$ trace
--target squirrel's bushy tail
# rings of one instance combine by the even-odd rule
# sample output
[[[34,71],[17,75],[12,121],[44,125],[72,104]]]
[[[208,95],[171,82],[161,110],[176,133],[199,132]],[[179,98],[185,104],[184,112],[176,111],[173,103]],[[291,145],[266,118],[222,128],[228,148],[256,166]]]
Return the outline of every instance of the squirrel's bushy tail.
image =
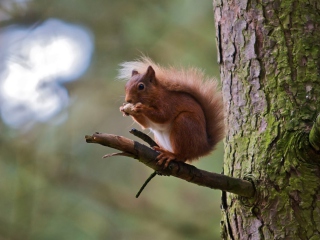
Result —
[[[129,80],[133,70],[135,70],[142,74],[146,72],[148,66],[152,66],[161,85],[162,85],[169,90],[183,92],[187,93],[193,96],[201,105],[206,119],[206,125],[208,136],[208,142],[212,150],[217,143],[223,138],[225,133],[224,124],[224,118],[223,103],[221,93],[218,89],[218,84],[216,80],[207,78],[201,70],[195,68],[181,69],[183,68],[177,69],[172,67],[164,68],[156,64],[148,57],[143,57],[136,61],[122,63],[118,78],[121,79]]]

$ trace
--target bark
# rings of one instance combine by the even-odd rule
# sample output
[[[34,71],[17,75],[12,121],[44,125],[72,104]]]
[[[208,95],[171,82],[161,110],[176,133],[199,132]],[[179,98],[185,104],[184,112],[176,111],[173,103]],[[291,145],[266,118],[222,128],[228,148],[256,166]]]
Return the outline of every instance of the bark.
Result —
[[[221,76],[228,130],[225,142],[225,153],[224,174],[238,178],[251,179],[255,184],[257,193],[255,199],[245,199],[230,193],[223,193],[222,198],[222,238],[227,239],[320,239],[320,155],[309,142],[309,134],[320,108],[320,0],[214,0],[214,8],[219,55],[218,59],[221,65]]]

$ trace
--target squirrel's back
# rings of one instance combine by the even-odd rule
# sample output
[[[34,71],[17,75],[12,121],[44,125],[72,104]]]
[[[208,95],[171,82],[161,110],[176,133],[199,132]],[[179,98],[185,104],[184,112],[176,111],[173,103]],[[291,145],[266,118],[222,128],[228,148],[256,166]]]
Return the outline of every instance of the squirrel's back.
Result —
[[[224,115],[222,98],[221,93],[218,89],[218,82],[214,79],[208,79],[201,70],[195,68],[181,69],[177,69],[172,67],[168,68],[164,68],[154,63],[150,58],[142,57],[141,60],[122,63],[118,78],[128,80],[131,78],[132,71],[135,70],[142,74],[146,72],[148,67],[150,66],[154,69],[156,77],[162,86],[171,91],[184,92],[189,94],[195,98],[198,101],[202,108],[206,119],[206,126],[208,137],[208,141],[212,149],[224,136],[225,131],[224,126]]]

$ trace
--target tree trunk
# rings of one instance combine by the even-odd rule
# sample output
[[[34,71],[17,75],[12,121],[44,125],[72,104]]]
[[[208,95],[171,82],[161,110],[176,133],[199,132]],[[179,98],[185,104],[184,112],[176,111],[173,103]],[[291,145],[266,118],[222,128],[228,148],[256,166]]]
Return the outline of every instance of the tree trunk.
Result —
[[[320,108],[320,0],[214,0],[214,8],[223,94],[226,114],[227,136],[225,142],[225,153],[224,174],[251,180],[256,186],[256,195],[254,199],[242,198],[234,194],[222,193],[222,238],[230,239],[320,239],[320,154],[309,144],[309,134]]]

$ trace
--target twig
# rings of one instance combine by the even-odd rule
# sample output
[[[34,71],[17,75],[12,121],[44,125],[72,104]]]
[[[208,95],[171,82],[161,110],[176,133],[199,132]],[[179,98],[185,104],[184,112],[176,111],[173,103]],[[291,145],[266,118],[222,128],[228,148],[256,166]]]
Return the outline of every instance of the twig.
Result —
[[[155,170],[148,178],[142,186],[136,195],[136,198],[138,198],[144,189],[147,185],[157,174],[157,173]]]
[[[129,132],[135,136],[141,139],[147,143],[148,143],[150,147],[158,146],[158,144],[150,137],[142,132],[137,130],[137,129],[134,128],[129,131]]]
[[[134,158],[134,155],[129,153],[123,152],[119,152],[121,153],[113,153],[104,155],[102,158],[107,158],[115,156],[123,156],[130,157]]]
[[[124,137],[110,134],[100,133],[96,133],[91,136],[86,136],[85,138],[88,143],[96,143],[123,151],[131,154],[141,162],[163,175],[170,175],[194,183],[198,185],[221,190],[236,194],[245,197],[254,197],[255,191],[253,184],[249,181],[231,177],[198,169],[191,165],[178,161],[171,161],[168,168],[164,169],[160,166],[155,163],[157,163],[156,158],[159,153],[152,149],[142,144]]]
[[[134,128],[129,131],[129,132],[135,136],[141,139],[147,143],[148,143],[150,147],[158,146],[158,144],[150,137],[142,132],[137,130],[137,129]],[[140,189],[136,196],[136,198],[138,198],[144,189],[151,180],[157,175],[157,171],[154,171],[145,182]]]

